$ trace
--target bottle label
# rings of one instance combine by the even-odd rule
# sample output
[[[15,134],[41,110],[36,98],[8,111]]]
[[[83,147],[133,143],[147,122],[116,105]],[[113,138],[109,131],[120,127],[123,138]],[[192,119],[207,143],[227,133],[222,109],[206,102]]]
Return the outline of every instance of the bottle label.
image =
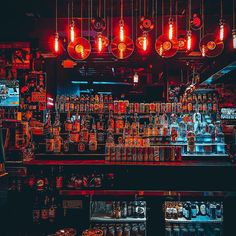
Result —
[[[56,179],[56,188],[62,188],[63,186],[63,177],[61,176],[57,176]]]
[[[46,152],[53,152],[54,150],[54,139],[46,139]]]
[[[85,144],[81,142],[81,143],[78,144],[78,152],[82,153],[83,152],[85,151]]]
[[[34,209],[32,214],[34,215],[32,215],[33,221],[35,223],[39,222],[40,216],[40,210],[38,209]]]
[[[206,207],[203,203],[200,207],[200,212],[202,215],[206,215]]]
[[[55,140],[54,147],[54,152],[56,153],[60,153],[61,151],[61,141],[59,140]]]
[[[56,208],[53,206],[49,208],[49,214],[48,212],[49,216],[50,221],[53,221],[55,219],[56,215]]]
[[[42,191],[44,189],[45,183],[43,179],[38,179],[36,183],[37,189],[38,191]]]
[[[72,123],[66,123],[65,126],[65,130],[68,131],[72,131]]]
[[[47,220],[49,216],[49,212],[48,209],[42,209],[41,212],[41,219],[46,220]]]

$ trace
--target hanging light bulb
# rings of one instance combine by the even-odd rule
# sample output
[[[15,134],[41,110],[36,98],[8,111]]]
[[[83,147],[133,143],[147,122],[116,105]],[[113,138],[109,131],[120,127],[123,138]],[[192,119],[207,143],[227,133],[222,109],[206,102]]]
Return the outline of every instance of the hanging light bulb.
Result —
[[[143,37],[143,51],[146,51],[147,49],[147,37],[145,34]]]
[[[163,45],[161,44],[159,51],[160,56],[164,55],[163,54]]]
[[[122,20],[120,20],[119,24],[120,30],[119,28],[119,33],[120,41],[123,42],[124,40],[124,21]]]
[[[74,42],[75,38],[75,33],[74,26],[74,22],[73,20],[70,26],[70,41],[73,42]]]
[[[205,57],[206,55],[206,48],[204,44],[202,47],[202,57]]]
[[[139,77],[137,73],[138,72],[135,72],[133,78],[133,83],[136,84],[139,82]]]
[[[232,30],[233,44],[233,48],[236,49],[236,29],[234,29]]]
[[[224,39],[224,23],[222,19],[220,19],[220,24],[219,22],[220,28],[220,40],[223,41]]]
[[[192,41],[191,32],[190,29],[187,33],[187,50],[191,50],[192,45]]]
[[[55,36],[54,47],[54,51],[57,53],[59,50],[59,37],[57,32]]]
[[[172,40],[173,38],[173,19],[171,18],[169,18],[169,34],[168,34],[169,36],[169,40]]]
[[[98,52],[101,52],[102,50],[102,38],[100,34],[98,37]]]

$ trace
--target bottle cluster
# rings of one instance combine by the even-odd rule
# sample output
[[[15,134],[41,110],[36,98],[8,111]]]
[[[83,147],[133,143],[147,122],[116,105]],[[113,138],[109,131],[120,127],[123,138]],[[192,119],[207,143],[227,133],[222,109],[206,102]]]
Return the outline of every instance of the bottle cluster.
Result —
[[[165,218],[168,219],[175,219],[173,220],[183,219],[190,220],[198,218],[200,216],[205,216],[210,220],[222,219],[223,213],[223,207],[222,203],[218,202],[167,202],[165,205]]]
[[[196,236],[206,236],[210,235],[215,236],[221,236],[223,235],[223,231],[222,226],[218,225],[217,226],[213,224],[203,224],[197,223],[199,224],[191,224],[185,225],[187,224],[173,225],[169,225],[165,227],[165,236],[187,236],[191,235]]]
[[[156,113],[169,113],[196,112],[196,111],[205,113],[218,111],[218,97],[216,93],[205,93],[203,94],[196,94],[185,96],[180,96],[179,102],[171,103],[160,103],[156,102],[148,103],[143,102],[141,103],[133,103],[128,100],[117,100],[112,97],[112,95],[102,95],[104,94],[74,96],[76,95],[68,96],[57,96],[55,106],[56,110],[60,112],[77,111],[81,113],[102,113],[112,111],[116,114],[122,114],[126,113],[130,114],[139,113],[143,114]]]
[[[135,218],[139,218],[144,219],[146,216],[146,202],[144,201],[128,201],[130,202],[125,201],[119,202],[121,201],[104,202],[98,201],[94,201],[91,206],[92,212],[92,216],[97,217],[104,217],[104,215],[107,217],[116,219]]]
[[[137,223],[130,224],[126,223],[127,224],[96,224],[92,227],[95,229],[98,229],[102,231],[103,234],[100,235],[107,236],[130,236],[134,235],[145,236],[146,234],[146,227],[145,223],[141,223],[137,224]]]

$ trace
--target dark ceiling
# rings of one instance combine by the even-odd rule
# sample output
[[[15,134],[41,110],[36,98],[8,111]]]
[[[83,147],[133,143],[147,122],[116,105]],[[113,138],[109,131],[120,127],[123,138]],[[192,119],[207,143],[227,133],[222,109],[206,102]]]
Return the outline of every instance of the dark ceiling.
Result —
[[[144,78],[150,72],[153,77],[153,81],[157,81],[158,77],[163,71],[168,72],[168,76],[173,79],[180,80],[181,71],[183,71],[185,82],[193,67],[196,67],[197,71],[202,74],[202,79],[206,78],[217,70],[235,60],[235,54],[230,47],[232,20],[232,0],[223,0],[223,12],[227,27],[227,35],[224,52],[216,58],[209,59],[200,57],[199,52],[199,31],[194,32],[194,53],[179,53],[174,57],[170,59],[164,59],[159,57],[154,49],[154,43],[157,36],[161,35],[162,10],[161,6],[162,0],[146,0],[147,14],[156,18],[156,29],[150,35],[153,42],[151,54],[147,56],[140,55],[137,51],[127,60],[122,61],[115,59],[111,54],[109,50],[101,56],[97,55],[94,50],[86,62],[79,62],[77,66],[73,69],[73,73],[69,73],[70,78],[72,77],[83,78],[87,80],[96,78],[101,79],[114,77],[118,77],[126,80],[132,76],[135,70],[139,70]],[[55,0],[10,0],[1,2],[0,15],[0,41],[30,41],[33,48],[37,48],[44,53],[50,52],[49,42],[51,37],[55,32]],[[77,19],[77,23],[79,28],[81,13],[81,1],[83,7],[82,16],[84,20],[83,28],[85,37],[90,35],[91,42],[93,42],[94,32],[88,29],[88,24],[86,18],[91,17],[91,5],[92,7],[92,16],[96,16],[98,11],[99,2],[101,2],[101,14],[106,17],[109,22],[109,30],[103,33],[109,35],[112,29],[110,20],[112,15],[114,25],[116,24],[120,15],[120,0],[74,0],[74,15]],[[130,36],[135,39],[140,33],[138,29],[138,19],[143,13],[145,0],[134,0],[124,1],[124,14],[126,22],[130,29],[133,24],[133,31],[130,30]],[[205,29],[206,33],[214,33],[218,25],[220,14],[220,0],[210,0],[204,1],[205,21]],[[68,3],[71,7],[72,0],[58,0],[59,33],[65,47],[65,51],[59,58],[58,64],[60,65],[61,61],[68,58],[66,51],[67,37],[66,31],[68,12]],[[184,36],[186,33],[186,22],[188,18],[187,9],[189,0],[178,0],[178,34]],[[201,0],[192,0],[192,12],[196,12],[200,13],[201,4]],[[170,6],[170,1],[164,1],[165,25],[168,21]],[[172,0],[173,6],[173,14],[175,14],[175,9],[174,5],[176,1]],[[110,68],[114,68],[115,72]]]

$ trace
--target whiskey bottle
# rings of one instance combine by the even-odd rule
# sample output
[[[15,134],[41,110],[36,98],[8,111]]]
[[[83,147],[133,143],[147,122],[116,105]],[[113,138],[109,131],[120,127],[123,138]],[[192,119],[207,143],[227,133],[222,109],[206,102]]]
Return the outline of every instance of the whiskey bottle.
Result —
[[[95,99],[93,95],[91,95],[90,100],[89,104],[90,102],[89,106],[90,104],[89,110],[92,114],[94,111],[94,107]]]
[[[62,94],[62,96],[60,96],[59,101],[59,110],[61,113],[65,111],[65,98]]]
[[[73,94],[70,99],[70,108],[69,109],[70,111],[74,111],[75,109],[75,99]]]
[[[73,127],[70,115],[70,111],[68,111],[67,114],[67,118],[65,122],[65,131],[70,132],[71,132]]]
[[[57,111],[55,118],[55,120],[53,126],[53,135],[55,136],[59,136],[60,134],[61,127],[60,120],[60,116],[58,112]]]
[[[82,113],[86,112],[85,111],[85,100],[84,95],[81,95],[79,103],[80,111]]]
[[[110,111],[108,112],[113,111],[114,111],[114,104],[112,95],[109,95],[108,109]]]
[[[93,118],[92,128],[89,134],[89,150],[92,151],[97,151],[97,134],[95,121]]]
[[[99,115],[99,120],[97,122],[97,140],[99,144],[104,144],[105,142],[105,122],[103,118],[103,115]]]
[[[68,112],[70,109],[70,99],[69,95],[66,96],[65,105],[65,112]]]
[[[76,95],[75,102],[74,101],[75,105],[75,108],[76,112],[80,112],[80,100],[78,95]]]
[[[76,114],[75,119],[73,123],[73,126],[75,130],[79,133],[81,129],[80,121],[78,113],[78,111],[76,111]]]
[[[44,131],[46,135],[46,153],[53,153],[54,149],[54,139],[52,127],[51,122],[51,116],[49,112],[48,117],[48,118],[44,126]]]
[[[86,128],[85,118],[83,118],[81,123],[81,127],[80,140],[81,141],[85,143],[88,143],[89,135],[89,133],[87,127]]]

